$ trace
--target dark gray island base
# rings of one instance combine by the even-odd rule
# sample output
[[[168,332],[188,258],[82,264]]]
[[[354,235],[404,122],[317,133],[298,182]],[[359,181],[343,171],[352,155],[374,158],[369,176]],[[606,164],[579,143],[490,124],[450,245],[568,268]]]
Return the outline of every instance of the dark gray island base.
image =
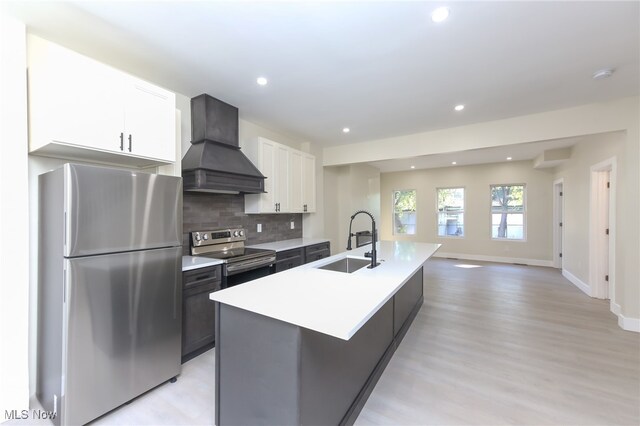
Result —
[[[423,303],[423,269],[419,268],[406,282],[349,340],[344,340],[221,303],[216,302],[216,352],[215,421],[218,426],[231,425],[349,425],[353,424],[382,373],[413,321]],[[327,306],[327,315],[331,315],[331,309]]]

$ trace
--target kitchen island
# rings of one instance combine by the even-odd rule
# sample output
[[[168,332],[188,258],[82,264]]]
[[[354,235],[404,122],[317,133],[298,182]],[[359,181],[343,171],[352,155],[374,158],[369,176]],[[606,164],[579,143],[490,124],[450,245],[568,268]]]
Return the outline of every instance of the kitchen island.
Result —
[[[352,424],[421,306],[423,302],[423,263],[439,248],[439,244],[382,241],[378,245],[379,266],[373,269],[363,267],[351,273],[319,269],[347,257],[363,258],[367,246],[211,294],[210,298],[216,302],[216,424]]]

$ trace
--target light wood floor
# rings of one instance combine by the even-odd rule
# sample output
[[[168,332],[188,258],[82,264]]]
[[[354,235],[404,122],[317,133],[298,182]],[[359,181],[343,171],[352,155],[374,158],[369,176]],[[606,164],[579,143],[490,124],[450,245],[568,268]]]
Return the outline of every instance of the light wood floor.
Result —
[[[591,299],[562,277],[557,269],[437,259],[432,259],[425,270],[425,302],[414,323],[386,369],[357,420],[356,425],[480,424],[485,425],[510,424],[552,425],[587,424],[640,424],[640,338],[638,334],[620,329],[607,301]],[[454,266],[463,263],[480,264],[482,268],[464,269]]]
[[[543,425],[640,424],[640,335],[618,329],[616,317],[609,312],[608,302],[589,298],[565,279],[556,269],[487,263],[431,259],[425,270],[425,302],[414,323],[386,369],[357,420],[356,425],[479,425],[520,424]],[[185,364],[176,384],[167,383],[97,420],[94,425],[200,425],[213,424],[214,353],[210,351]],[[454,266],[461,263],[475,263],[483,267],[474,269],[462,269]]]

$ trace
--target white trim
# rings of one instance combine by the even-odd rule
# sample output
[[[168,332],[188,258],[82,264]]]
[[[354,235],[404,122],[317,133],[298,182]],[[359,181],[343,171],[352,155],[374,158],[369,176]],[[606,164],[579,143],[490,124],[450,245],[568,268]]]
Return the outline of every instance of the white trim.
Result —
[[[621,314],[618,314],[618,323],[619,327],[623,329],[623,330],[635,332],[640,332],[640,319],[636,318],[628,318]]]
[[[464,260],[468,260],[503,263],[508,263],[512,264],[514,263],[523,264],[531,266],[535,266],[552,267],[554,263],[550,260],[529,259],[521,258],[500,257],[470,254],[436,252],[432,257],[447,258],[454,258]]]
[[[564,219],[559,217],[559,212],[562,212],[562,216],[564,217],[564,178],[560,178],[553,181],[553,190],[553,263],[553,267],[561,269],[563,262],[559,255],[565,248],[564,235],[564,225],[561,227],[557,226],[560,221],[565,222]],[[562,187],[563,196],[560,196],[556,190],[560,184]]]
[[[612,301],[610,301],[610,311],[617,316],[619,316],[621,312],[621,306],[618,304]]]
[[[587,295],[591,297],[591,290],[589,285],[585,283],[567,270],[566,269],[562,269],[562,275],[573,284]]]
[[[617,161],[615,156],[598,163],[590,167],[590,182],[589,237],[589,281],[591,285],[591,296],[601,298],[605,296],[602,282],[599,278],[603,276],[601,257],[597,250],[600,233],[602,232],[601,220],[598,209],[600,191],[598,191],[597,183],[600,177],[599,174],[605,171],[609,171],[609,180],[610,184],[608,217],[609,225],[609,237],[608,246],[609,256],[608,273],[609,277],[608,286],[609,286],[608,297],[612,303],[616,303],[615,295],[616,269],[615,253],[616,235],[616,202],[617,180]]]

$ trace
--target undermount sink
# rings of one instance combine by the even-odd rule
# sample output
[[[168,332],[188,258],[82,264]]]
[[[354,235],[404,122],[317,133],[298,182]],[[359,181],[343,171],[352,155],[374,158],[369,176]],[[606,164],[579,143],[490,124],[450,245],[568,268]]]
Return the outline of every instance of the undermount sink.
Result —
[[[371,260],[356,258],[346,257],[341,259],[325,265],[319,267],[316,269],[321,269],[339,272],[348,273],[352,273],[366,266],[371,264]]]

